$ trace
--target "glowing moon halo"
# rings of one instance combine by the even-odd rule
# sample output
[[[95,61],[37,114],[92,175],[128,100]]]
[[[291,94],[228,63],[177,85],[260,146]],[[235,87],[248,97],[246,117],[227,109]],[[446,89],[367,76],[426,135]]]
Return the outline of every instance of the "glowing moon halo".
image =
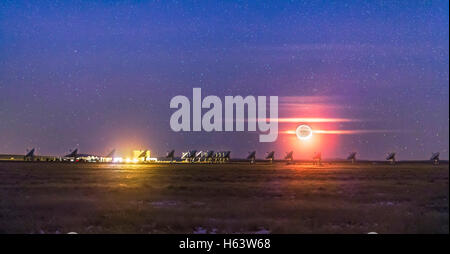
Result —
[[[313,131],[311,127],[307,125],[303,124],[297,127],[296,132],[297,138],[301,140],[307,140],[311,138],[313,133]]]

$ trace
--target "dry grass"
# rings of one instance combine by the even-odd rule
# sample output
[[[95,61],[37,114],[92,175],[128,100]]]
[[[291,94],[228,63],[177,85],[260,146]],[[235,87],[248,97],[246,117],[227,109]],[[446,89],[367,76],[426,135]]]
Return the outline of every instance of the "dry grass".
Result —
[[[272,165],[223,164],[219,165],[135,165],[28,163],[0,163],[0,233],[65,233],[73,231],[81,233],[189,233],[198,232],[219,233],[252,233],[257,232],[286,233],[365,233],[373,231],[381,233],[449,233],[449,169],[448,164],[437,166],[416,163],[395,165],[339,164],[321,166],[276,164]]]

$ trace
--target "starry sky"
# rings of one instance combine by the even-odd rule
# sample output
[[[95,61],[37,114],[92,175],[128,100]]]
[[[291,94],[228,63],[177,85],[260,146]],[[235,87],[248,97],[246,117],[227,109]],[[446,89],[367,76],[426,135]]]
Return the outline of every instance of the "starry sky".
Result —
[[[168,149],[176,149],[177,153],[190,149],[232,150],[232,157],[245,157],[250,150],[256,150],[260,158],[266,151],[277,150],[277,158],[292,149],[296,158],[311,158],[314,152],[321,151],[324,158],[344,158],[352,151],[357,151],[360,158],[382,160],[388,152],[396,151],[399,159],[429,159],[432,152],[440,152],[442,160],[449,158],[449,1],[441,1],[150,1],[6,1],[0,1],[0,153],[24,153],[27,148],[37,147],[37,154],[61,155],[76,147],[83,153],[105,154],[114,147],[121,155],[132,149],[150,149],[155,156],[164,154]],[[309,123],[314,129],[338,131],[334,134],[315,134],[310,142],[302,142],[292,135],[282,133],[296,128],[296,122],[279,123],[280,135],[275,143],[258,143],[258,134],[249,132],[175,133],[170,130],[169,119],[174,110],[169,108],[170,99],[178,94],[192,98],[192,87],[201,87],[203,95],[280,96],[279,115],[284,118],[336,118],[350,120],[321,123]]]

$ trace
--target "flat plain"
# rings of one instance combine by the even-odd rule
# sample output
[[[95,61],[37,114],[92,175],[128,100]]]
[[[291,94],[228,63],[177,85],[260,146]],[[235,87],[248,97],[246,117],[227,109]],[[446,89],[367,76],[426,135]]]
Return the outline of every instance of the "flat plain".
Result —
[[[243,163],[213,164],[121,164],[0,162],[0,233],[161,233],[366,233],[370,232],[385,233],[449,233],[449,166],[447,162],[436,167],[430,163],[401,163],[394,165],[382,163],[325,163],[320,166],[304,163],[289,165],[282,163],[258,163],[254,165]]]

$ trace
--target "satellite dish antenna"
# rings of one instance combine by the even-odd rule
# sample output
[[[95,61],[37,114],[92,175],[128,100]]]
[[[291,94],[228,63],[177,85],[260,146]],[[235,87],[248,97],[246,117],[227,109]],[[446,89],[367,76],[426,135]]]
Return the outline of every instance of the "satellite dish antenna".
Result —
[[[275,151],[270,151],[272,152],[268,152],[266,158],[264,159],[268,159],[270,162],[272,164],[274,160],[274,157]]]
[[[249,152],[249,155],[247,156],[247,160],[250,160],[250,163],[253,164],[255,163],[256,159],[256,151]]]
[[[116,150],[114,149],[113,149],[109,152],[111,153],[109,153],[104,157],[109,158],[113,158],[115,154]]]
[[[347,158],[347,160],[351,160],[351,162],[353,165],[356,161],[356,155],[357,153],[355,152],[354,152],[350,153],[350,154]]]
[[[293,163],[293,151],[291,151],[285,154],[287,155],[284,157],[284,160],[287,160],[287,164],[289,164]]]
[[[24,158],[26,162],[27,161],[34,161],[34,158],[35,148],[34,148],[30,150],[28,149],[27,148],[27,153]]]
[[[231,151],[225,151],[223,158],[224,162],[226,162],[230,161],[231,156],[229,155],[231,155]]]
[[[69,154],[64,156],[65,157],[71,157],[76,158],[78,154],[78,149],[73,149],[75,150],[69,150],[70,153]]]
[[[170,159],[170,163],[172,163],[175,155],[175,150],[170,150],[172,151],[168,151],[166,157],[168,159]]]
[[[439,159],[440,153],[438,152],[434,153],[432,153],[432,157],[430,159],[433,163],[435,165],[439,165]]]
[[[396,162],[396,157],[395,159],[396,153],[394,152],[391,153],[390,152],[386,158],[386,160],[390,162],[390,164],[395,164]]]
[[[207,151],[205,158],[205,162],[211,163],[215,162],[213,161],[215,153],[213,150],[208,150],[210,151]]]
[[[313,157],[313,164],[322,165],[321,160],[322,162],[322,157],[321,152],[317,152],[319,153],[315,153],[315,155]]]

